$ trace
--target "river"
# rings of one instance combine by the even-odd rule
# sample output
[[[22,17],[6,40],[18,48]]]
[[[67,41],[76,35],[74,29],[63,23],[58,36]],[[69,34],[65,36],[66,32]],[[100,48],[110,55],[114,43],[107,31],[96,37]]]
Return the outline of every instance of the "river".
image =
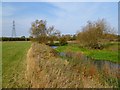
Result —
[[[93,64],[100,70],[103,70],[106,66],[108,68],[110,72],[115,73],[119,73],[119,74],[120,76],[120,72],[119,72],[120,68],[120,64],[109,61],[105,60],[98,60],[92,59],[87,56],[84,55],[84,62],[88,62],[88,61]],[[65,52],[64,52],[60,52],[59,55],[63,57],[70,58],[68,57],[67,56]],[[58,47],[59,46],[50,46],[54,49]]]

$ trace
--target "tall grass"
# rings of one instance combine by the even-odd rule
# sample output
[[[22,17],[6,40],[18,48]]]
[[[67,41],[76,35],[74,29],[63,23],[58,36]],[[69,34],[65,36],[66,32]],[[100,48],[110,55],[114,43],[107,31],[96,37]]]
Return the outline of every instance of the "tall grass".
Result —
[[[28,53],[27,60],[27,77],[31,85],[30,87],[36,88],[34,87],[41,88],[90,88],[88,87],[97,88],[106,88],[114,87],[113,85],[109,85],[107,82],[104,84],[102,84],[102,81],[105,82],[105,80],[100,80],[102,77],[99,72],[97,68],[91,62],[84,60],[85,58],[80,52],[76,53],[70,51],[66,54],[68,58],[64,58],[64,60],[55,54],[54,50],[51,48],[43,44],[33,43],[31,48],[30,49]]]
[[[83,87],[81,77],[79,74],[72,70],[72,68],[69,64],[68,61],[64,60],[66,61],[60,59],[60,58],[53,53],[51,48],[47,46],[38,44],[33,44],[29,52],[27,60],[28,63],[27,68],[28,68],[27,71],[28,79],[30,80],[32,87],[43,88],[66,88],[79,87]],[[37,60],[37,64],[36,62]],[[40,48],[41,47],[43,48]]]
[[[111,70],[109,65],[107,64],[109,63],[105,63],[103,64],[101,69],[94,64],[94,61],[89,58],[87,58],[80,52],[75,53],[77,52],[75,52],[69,51],[65,53],[66,57],[65,55],[66,58],[65,59],[71,63],[76,70],[82,72],[83,77],[85,78],[89,78],[94,79],[100,81],[102,85],[106,87],[106,86],[117,87],[118,87],[118,81],[120,78],[118,77],[119,71],[118,72],[119,68],[117,67]]]

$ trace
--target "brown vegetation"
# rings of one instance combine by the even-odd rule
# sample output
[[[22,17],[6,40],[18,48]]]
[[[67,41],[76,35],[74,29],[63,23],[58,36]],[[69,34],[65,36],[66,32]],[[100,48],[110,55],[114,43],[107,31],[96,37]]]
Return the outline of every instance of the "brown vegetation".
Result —
[[[103,45],[101,44],[103,44],[103,40],[108,41],[113,41],[117,39],[117,35],[114,34],[114,29],[107,25],[107,22],[103,19],[99,20],[98,20],[95,22],[88,21],[87,25],[82,28],[81,32],[78,32],[77,37],[77,38],[80,42],[81,45],[84,46],[95,49],[103,49]]]
[[[58,39],[56,38],[60,36],[60,31],[57,30],[53,27],[55,26],[47,27],[47,21],[42,20],[38,21],[40,20],[36,20],[36,21],[32,23],[31,27],[30,32],[33,38],[33,40],[34,40],[40,43],[47,43],[49,39],[51,42],[51,44],[54,40]]]
[[[33,43],[29,51],[28,50],[27,61],[27,79],[28,79],[30,83],[30,87],[35,88],[79,88],[90,88],[88,87],[95,88],[100,88],[111,87],[107,85],[108,84],[102,85],[99,80],[99,79],[94,78],[94,75],[96,75],[97,71],[95,67],[91,65],[89,69],[87,66],[88,63],[84,64],[81,64],[81,66],[74,63],[74,64],[64,59],[59,58],[56,53],[53,49],[43,44]],[[87,77],[85,77],[85,72],[88,72]]]

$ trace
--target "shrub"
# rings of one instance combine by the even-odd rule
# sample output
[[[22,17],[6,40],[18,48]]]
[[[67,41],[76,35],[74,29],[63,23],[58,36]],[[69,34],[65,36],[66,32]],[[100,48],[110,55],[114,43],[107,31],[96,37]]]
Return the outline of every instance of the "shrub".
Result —
[[[110,26],[107,26],[107,24],[104,19],[100,20],[99,20],[95,22],[88,21],[87,25],[82,28],[82,31],[77,34],[77,39],[79,40],[80,44],[83,44],[81,45],[96,49],[103,49],[103,46],[101,45],[102,41],[101,40],[103,39],[108,39],[106,40],[110,39],[110,40],[114,38],[114,36],[113,38],[114,34],[112,34],[113,30]],[[107,38],[108,34],[110,36]]]
[[[67,43],[67,41],[65,37],[62,37],[59,39],[60,45],[66,45]]]

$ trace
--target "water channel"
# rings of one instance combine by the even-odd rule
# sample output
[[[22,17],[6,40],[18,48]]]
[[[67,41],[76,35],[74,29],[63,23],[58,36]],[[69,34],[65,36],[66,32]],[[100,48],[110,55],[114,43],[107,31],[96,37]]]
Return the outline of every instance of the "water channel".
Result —
[[[119,72],[120,68],[120,64],[109,61],[105,60],[98,60],[92,59],[89,57],[84,55],[84,59],[83,57],[84,62],[88,62],[88,61],[96,66],[98,69],[103,70],[104,66],[105,67],[109,68],[110,72],[117,73],[119,73],[119,76],[120,74],[120,72]],[[62,57],[70,58],[68,57],[67,56],[65,52],[61,52],[58,54]],[[58,47],[59,46],[50,46],[54,49]]]

